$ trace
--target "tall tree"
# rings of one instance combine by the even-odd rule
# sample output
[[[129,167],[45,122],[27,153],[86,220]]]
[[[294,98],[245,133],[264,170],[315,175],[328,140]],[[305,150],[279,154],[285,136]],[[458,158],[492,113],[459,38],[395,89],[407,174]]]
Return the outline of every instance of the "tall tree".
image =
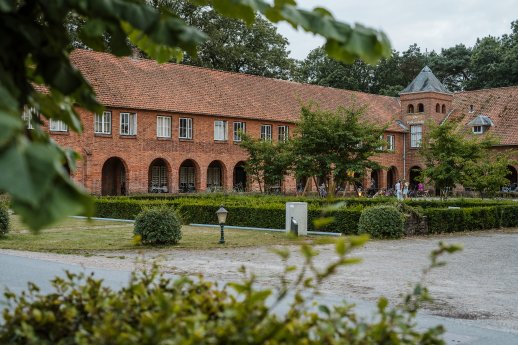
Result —
[[[261,192],[269,193],[272,187],[276,187],[280,186],[284,178],[292,167],[293,159],[291,148],[289,142],[275,142],[268,140],[255,139],[247,135],[243,135],[243,139],[240,146],[246,150],[249,155],[245,168],[247,172],[258,185]]]
[[[315,104],[302,107],[301,117],[297,124],[295,136],[292,140],[294,160],[294,170],[297,177],[321,177],[327,182],[328,191],[332,194],[334,190],[333,186],[340,185],[345,182],[353,183],[364,174],[365,169],[377,169],[381,166],[371,159],[385,143],[380,137],[386,128],[360,120],[366,108],[355,104],[348,108],[340,107],[333,111],[322,110]]]
[[[467,84],[472,79],[472,74],[470,68],[472,50],[461,43],[453,47],[441,50],[441,53],[433,56],[430,60],[430,66],[437,77],[450,91],[460,91],[464,90]]]
[[[196,57],[196,47],[208,37],[169,12],[160,12],[143,1],[125,0],[64,0],[60,1],[34,0],[30,1],[0,0],[0,172],[0,191],[11,194],[12,206],[32,229],[37,229],[69,215],[81,213],[91,214],[93,202],[69,177],[62,165],[68,161],[73,168],[74,156],[62,150],[39,125],[39,121],[35,119],[35,128],[28,132],[22,117],[25,109],[32,108],[45,118],[64,121],[72,131],[81,132],[82,126],[76,110],[78,106],[93,112],[102,112],[102,106],[96,101],[94,92],[79,71],[72,66],[69,56],[72,39],[66,30],[67,18],[77,15],[84,22],[78,36],[87,47],[101,51],[109,51],[118,56],[131,55],[131,43],[149,56],[163,62],[175,57],[180,60],[184,51]],[[232,0],[197,0],[196,4],[203,6],[212,5],[215,11],[227,17],[244,20],[249,25],[253,24],[259,13],[272,22],[289,22],[293,27],[316,33],[326,39],[326,52],[338,60],[351,61],[360,58],[373,63],[390,53],[390,43],[382,32],[364,27],[355,27],[336,21],[329,12],[321,8],[309,11],[298,9],[295,1]]]
[[[494,140],[487,136],[480,138],[469,137],[460,127],[458,123],[453,121],[448,121],[439,125],[429,122],[429,132],[423,139],[421,148],[418,153],[423,159],[426,165],[422,172],[422,178],[429,180],[435,184],[436,189],[442,190],[453,189],[456,184],[463,184],[465,173],[465,167],[469,166],[473,163],[478,162],[487,154],[486,150],[494,144]]]

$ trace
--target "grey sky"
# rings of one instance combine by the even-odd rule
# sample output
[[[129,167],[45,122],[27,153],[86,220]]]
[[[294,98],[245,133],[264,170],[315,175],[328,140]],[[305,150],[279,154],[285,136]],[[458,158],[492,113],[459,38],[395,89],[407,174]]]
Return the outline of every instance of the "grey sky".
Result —
[[[309,9],[318,6],[327,8],[340,20],[349,23],[359,22],[367,26],[383,30],[390,38],[393,48],[399,51],[406,50],[410,44],[417,43],[423,51],[426,49],[440,51],[441,48],[447,48],[459,43],[463,43],[468,46],[474,46],[477,37],[483,37],[488,35],[499,36],[505,33],[510,33],[510,22],[518,19],[518,0],[435,0],[430,1],[418,0],[365,0],[361,1],[337,0],[298,0],[298,6]],[[310,34],[295,31],[288,25],[280,23],[278,31],[290,40],[291,56],[298,59],[304,59],[309,51],[322,44],[323,40]]]

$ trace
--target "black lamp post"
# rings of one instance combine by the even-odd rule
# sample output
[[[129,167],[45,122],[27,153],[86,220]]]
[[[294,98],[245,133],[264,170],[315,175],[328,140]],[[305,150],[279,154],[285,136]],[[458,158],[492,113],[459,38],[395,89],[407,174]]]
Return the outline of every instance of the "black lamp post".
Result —
[[[223,205],[221,205],[219,209],[216,212],[221,229],[220,232],[220,238],[219,242],[220,244],[224,244],[225,243],[224,236],[224,227],[226,220],[228,212],[227,210],[223,208]]]

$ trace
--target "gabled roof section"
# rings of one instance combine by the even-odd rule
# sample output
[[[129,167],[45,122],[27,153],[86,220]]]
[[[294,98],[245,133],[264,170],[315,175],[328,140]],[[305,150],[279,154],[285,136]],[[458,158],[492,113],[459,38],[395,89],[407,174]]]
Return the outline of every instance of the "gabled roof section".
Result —
[[[471,123],[482,120],[486,116],[493,124],[488,132],[500,140],[499,144],[504,145],[518,145],[518,85],[511,87],[507,87],[460,92],[454,94],[452,106],[453,110],[450,120],[457,120],[464,126],[467,131],[471,131]]]
[[[318,103],[321,108],[328,110],[335,109],[339,106],[366,105],[365,119],[372,122],[389,125],[387,130],[401,132],[402,130],[395,122],[400,112],[400,106],[397,98],[370,94],[256,76],[238,73],[226,72],[180,64],[169,63],[159,64],[152,60],[125,57],[120,59],[110,54],[77,49],[71,53],[71,61],[80,70],[96,92],[98,101],[108,107],[170,112],[257,119],[268,121],[282,121],[293,122],[299,119],[301,106],[312,101]]]
[[[452,94],[437,78],[429,67],[425,66],[417,76],[405,89],[400,92],[400,94],[410,93],[425,92],[434,92]]]

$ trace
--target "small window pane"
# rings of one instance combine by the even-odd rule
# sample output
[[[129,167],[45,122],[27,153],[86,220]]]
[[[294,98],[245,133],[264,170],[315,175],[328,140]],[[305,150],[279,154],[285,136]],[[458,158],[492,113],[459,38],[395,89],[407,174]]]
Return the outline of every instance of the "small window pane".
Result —
[[[121,125],[120,130],[120,134],[123,135],[136,135],[137,131],[137,114],[135,113],[121,113],[120,116],[120,123]]]
[[[420,125],[414,125],[416,126],[411,126],[410,131],[411,129],[411,146],[412,148],[416,148],[421,146],[422,136],[422,126]]]
[[[170,138],[171,136],[171,117],[165,116],[157,116],[157,137],[164,138]]]
[[[221,141],[223,141],[227,140],[227,121],[215,121],[214,124],[214,140]]]
[[[262,140],[272,140],[272,126],[270,125],[261,125],[261,135],[260,135]]]
[[[49,122],[49,130],[53,132],[66,132],[68,131],[68,127],[63,121],[59,120],[50,119]]]
[[[246,123],[244,122],[234,122],[233,127],[234,125],[233,132],[233,140],[236,142],[238,142],[242,140],[242,134],[246,133]]]
[[[289,136],[289,127],[287,126],[279,126],[278,129],[278,141],[280,142],[284,142],[288,140]]]
[[[180,118],[179,133],[179,137],[183,139],[192,139],[192,118]]]
[[[111,134],[111,113],[112,112],[106,111],[101,114],[95,114],[95,117],[94,132],[100,134]]]

